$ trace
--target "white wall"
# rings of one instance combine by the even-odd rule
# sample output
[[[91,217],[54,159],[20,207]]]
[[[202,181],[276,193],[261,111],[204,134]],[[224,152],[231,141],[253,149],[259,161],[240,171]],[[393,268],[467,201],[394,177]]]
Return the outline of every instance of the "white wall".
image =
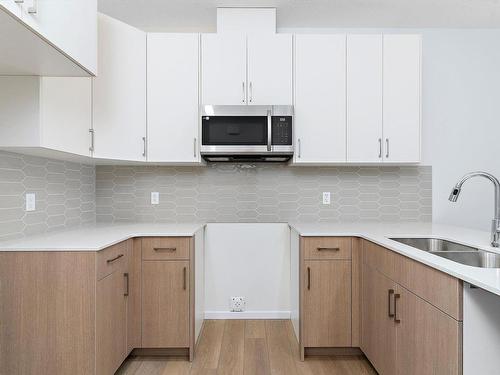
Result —
[[[470,180],[464,187],[457,203],[448,202],[448,196],[453,186],[462,175],[473,170],[484,170],[500,177],[500,30],[434,30],[424,31],[423,46],[423,94],[424,162],[433,166],[433,221],[487,230],[493,217],[493,187],[490,182],[482,179]]]
[[[248,224],[242,223],[220,224],[207,224],[205,236],[205,315],[206,319],[231,318],[290,318],[290,231],[287,224],[279,223],[256,223]],[[231,296],[242,296],[246,298],[246,313],[229,313],[229,301]]]
[[[423,164],[433,166],[433,221],[443,223],[488,230],[493,216],[493,190],[490,182],[480,179],[471,180],[465,185],[458,203],[450,203],[447,198],[453,186],[462,175],[473,170],[485,170],[500,178],[500,29],[279,29],[278,32],[333,33],[345,32],[360,33],[421,33],[423,37],[422,49],[423,57],[423,143]]]

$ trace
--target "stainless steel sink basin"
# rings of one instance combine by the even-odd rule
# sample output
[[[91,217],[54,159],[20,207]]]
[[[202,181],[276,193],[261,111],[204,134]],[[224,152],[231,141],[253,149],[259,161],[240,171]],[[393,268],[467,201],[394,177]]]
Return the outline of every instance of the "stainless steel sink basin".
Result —
[[[431,252],[451,252],[474,251],[478,251],[478,249],[471,247],[448,241],[440,239],[432,238],[392,238],[390,239],[424,251]]]
[[[440,239],[430,238],[390,238],[390,239],[418,249],[465,265],[483,268],[500,268],[500,254],[493,253],[453,242]]]

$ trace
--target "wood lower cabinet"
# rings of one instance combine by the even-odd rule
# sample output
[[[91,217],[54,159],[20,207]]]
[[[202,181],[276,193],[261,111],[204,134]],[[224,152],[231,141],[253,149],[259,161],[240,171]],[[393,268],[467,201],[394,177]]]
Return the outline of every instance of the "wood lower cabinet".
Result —
[[[351,347],[351,262],[346,260],[330,260],[326,261],[308,260],[305,264],[305,271],[303,299],[304,303],[303,312],[303,347]]]
[[[171,237],[165,238],[151,237],[142,239],[142,290],[141,294],[142,324],[142,338],[141,347],[145,349],[162,348],[187,349],[191,361],[194,357],[195,336],[199,335],[195,330],[195,301],[194,297],[195,277],[194,237]]]
[[[363,282],[362,293],[362,335],[361,348],[362,350],[380,374],[389,375],[396,374],[396,333],[394,329],[394,312],[393,297],[396,291],[396,284],[391,280],[379,272],[364,264],[362,278]]]
[[[127,349],[127,289],[128,289],[126,277],[127,273],[126,265],[125,265],[97,282],[96,293],[96,374],[112,374],[116,371],[128,354]]]
[[[190,318],[189,299],[190,282],[189,277],[189,261],[143,261],[142,289],[142,348],[185,348],[189,347]]]
[[[457,285],[449,280],[449,276],[433,270],[430,276],[427,268],[415,269],[414,261],[384,248],[365,242],[363,257],[362,294],[362,340],[361,349],[381,375],[462,375],[462,322],[450,314],[456,312],[461,316],[461,287],[457,290]],[[431,298],[432,303],[417,295],[422,284],[431,276],[435,283],[440,286],[441,290],[430,292],[425,289],[422,294]],[[456,299],[455,305],[442,303],[443,299],[447,301]],[[401,270],[412,270],[412,272],[401,272]],[[444,298],[436,297],[439,292]],[[446,307],[446,312],[441,309],[442,306]]]
[[[434,375],[462,374],[461,363],[462,322],[458,322],[429,303],[403,288],[399,287],[397,291],[400,297],[397,301],[397,312],[396,319],[400,322],[396,324],[397,362],[397,374],[413,375],[436,374]]]

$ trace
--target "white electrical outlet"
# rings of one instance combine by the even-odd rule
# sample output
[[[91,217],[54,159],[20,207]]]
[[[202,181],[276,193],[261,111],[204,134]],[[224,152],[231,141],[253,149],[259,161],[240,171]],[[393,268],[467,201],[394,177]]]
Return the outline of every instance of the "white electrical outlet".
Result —
[[[26,196],[26,211],[35,211],[36,209],[36,195],[33,193],[27,193]]]
[[[230,308],[232,312],[243,312],[245,309],[245,299],[244,297],[234,296],[235,297],[231,297],[230,304]]]
[[[151,204],[154,205],[158,205],[159,203],[160,198],[159,196],[159,192],[151,192]]]
[[[329,205],[331,202],[331,197],[330,192],[323,192],[323,204],[325,205]]]

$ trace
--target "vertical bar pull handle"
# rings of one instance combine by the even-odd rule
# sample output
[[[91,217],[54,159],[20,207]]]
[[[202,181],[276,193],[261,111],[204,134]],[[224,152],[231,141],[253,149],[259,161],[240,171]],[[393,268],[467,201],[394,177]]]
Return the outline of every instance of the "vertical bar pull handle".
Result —
[[[187,286],[187,269],[185,266],[183,269],[183,290],[186,290]]]
[[[378,157],[381,158],[382,158],[382,139],[380,138],[378,139],[379,145],[379,153]]]
[[[126,289],[124,293],[124,296],[129,296],[129,273],[125,273],[122,275],[124,275],[126,282]]]
[[[299,137],[297,141],[298,147],[298,158],[301,158],[301,140]]]
[[[89,129],[90,137],[90,144],[89,151],[93,152],[94,150],[94,131],[93,129]]]
[[[401,321],[398,316],[397,311],[397,302],[400,298],[400,294],[399,293],[394,295],[394,319],[395,323],[400,323]]]
[[[251,81],[249,84],[249,102],[251,103],[253,100],[253,86]]]
[[[391,301],[395,291],[393,289],[389,289],[388,292],[388,315],[391,319],[392,318],[395,316],[394,312],[392,312],[392,305]]]
[[[386,138],[386,158],[389,158],[390,153],[389,152],[389,138]]]
[[[271,110],[268,110],[267,113],[267,151],[270,152],[272,148],[272,115]]]
[[[243,80],[242,85],[242,91],[243,95],[242,98],[242,102],[245,103],[245,95],[246,97],[245,93],[246,95],[245,90],[245,83]]]
[[[146,137],[142,137],[143,143],[143,151],[142,156],[145,157],[146,157],[147,153],[147,146]]]
[[[197,139],[195,136],[194,141],[194,147],[193,145],[194,149],[193,155],[196,159],[197,153]]]
[[[310,267],[307,267],[307,289],[310,290],[311,282],[311,272]]]

